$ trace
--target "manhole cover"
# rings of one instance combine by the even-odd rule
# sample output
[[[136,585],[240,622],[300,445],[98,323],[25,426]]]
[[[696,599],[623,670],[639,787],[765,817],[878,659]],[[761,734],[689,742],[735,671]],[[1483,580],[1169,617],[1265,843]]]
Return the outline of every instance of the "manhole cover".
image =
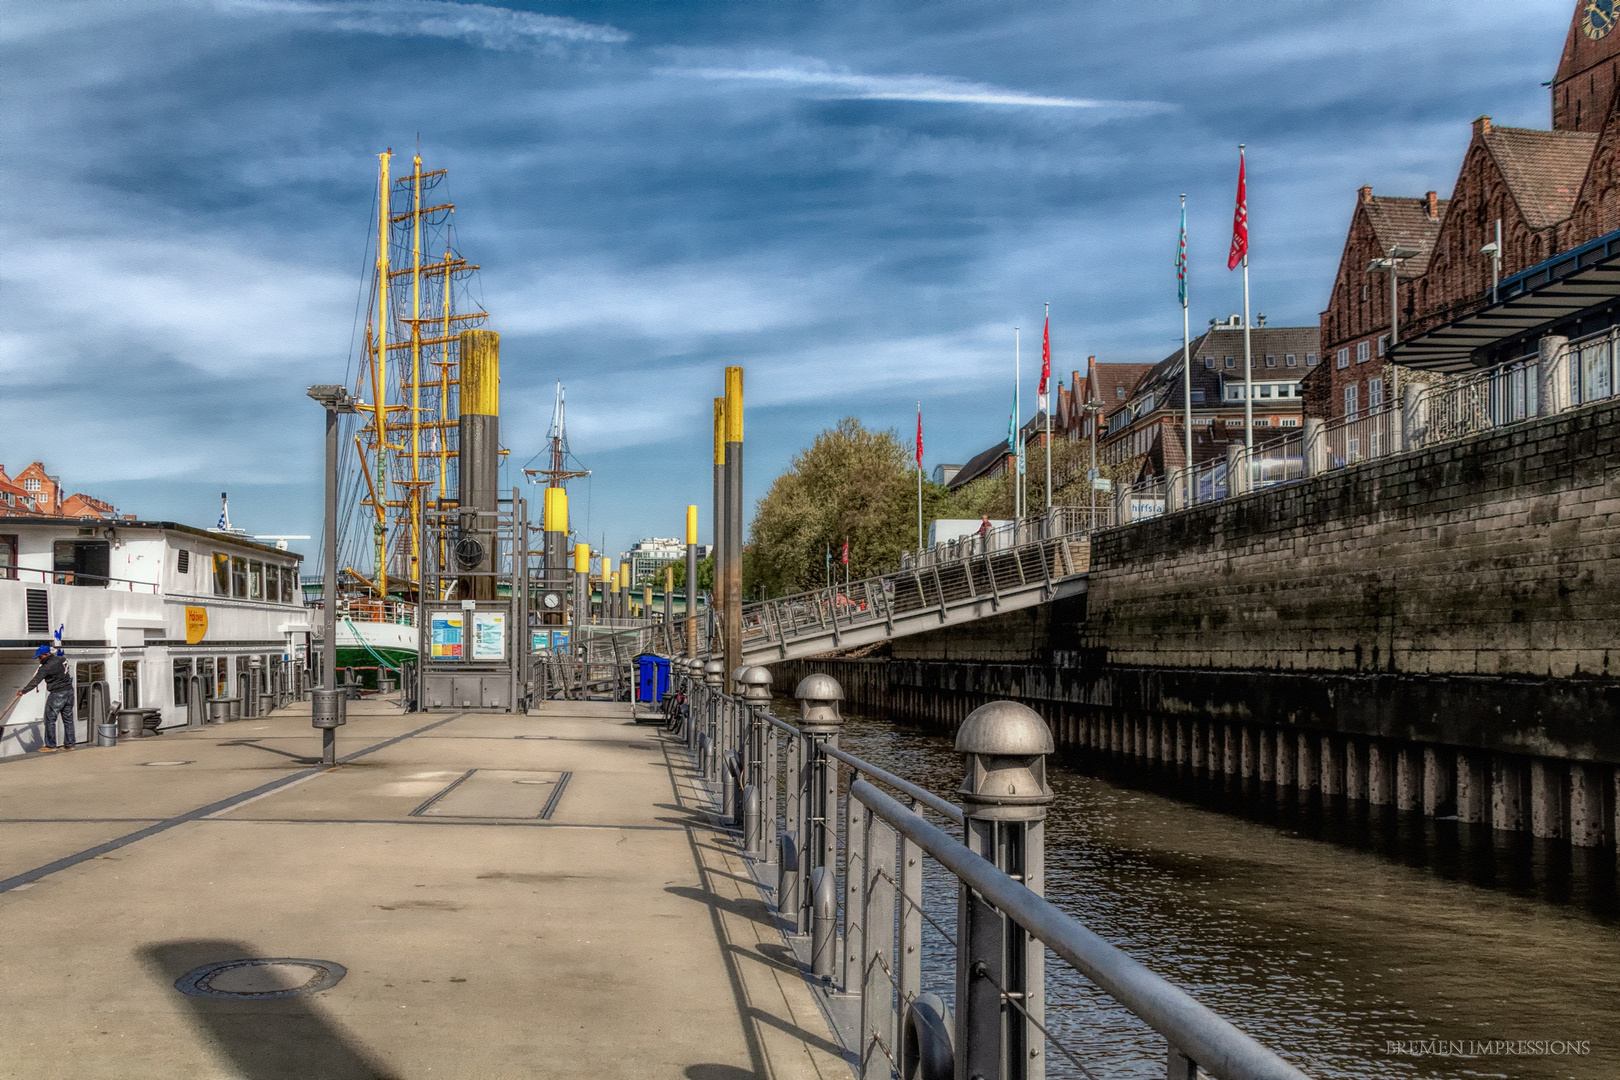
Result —
[[[318,992],[336,985],[346,974],[346,968],[336,962],[293,958],[250,958],[215,963],[196,969],[175,982],[175,989],[192,996],[236,1000],[246,999],[259,1000],[277,999]]]
[[[195,762],[191,760],[167,760],[163,761],[152,761],[141,763],[145,766],[178,766],[191,764]]]

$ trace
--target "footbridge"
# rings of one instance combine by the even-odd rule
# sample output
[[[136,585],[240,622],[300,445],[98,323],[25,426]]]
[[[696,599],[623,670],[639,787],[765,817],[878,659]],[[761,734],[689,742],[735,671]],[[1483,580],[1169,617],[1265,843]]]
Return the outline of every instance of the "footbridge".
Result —
[[[1056,507],[1046,513],[905,557],[901,570],[742,606],[742,660],[750,666],[794,659],[953,626],[1085,593],[1094,517],[1087,509]],[[677,625],[669,641],[646,642],[649,648],[676,648],[683,632]]]

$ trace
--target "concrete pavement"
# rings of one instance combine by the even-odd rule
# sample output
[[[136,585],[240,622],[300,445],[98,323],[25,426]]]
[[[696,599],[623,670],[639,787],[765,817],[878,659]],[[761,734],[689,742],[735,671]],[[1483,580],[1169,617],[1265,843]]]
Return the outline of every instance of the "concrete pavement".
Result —
[[[631,724],[626,705],[551,702],[543,715],[404,715],[380,701],[359,703],[339,737],[340,765],[321,768],[307,709],[107,747],[9,761],[0,767],[0,1077],[171,1077],[296,1078],[515,1077],[846,1078],[850,1071],[729,834],[716,828],[681,746],[654,727]],[[281,957],[326,961],[347,969],[340,982],[314,994],[276,998],[204,998],[179,993],[175,981],[210,962]],[[250,968],[222,976],[215,989],[275,989],[300,983],[311,970]]]

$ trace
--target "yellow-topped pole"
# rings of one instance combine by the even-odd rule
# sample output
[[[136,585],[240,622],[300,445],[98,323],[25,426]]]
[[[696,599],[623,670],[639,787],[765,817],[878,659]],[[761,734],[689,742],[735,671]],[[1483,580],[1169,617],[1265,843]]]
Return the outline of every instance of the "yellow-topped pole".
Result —
[[[737,688],[731,683],[731,673],[742,664],[741,635],[743,519],[743,368],[730,365],[725,372],[725,435],[724,458],[726,519],[725,523],[723,637],[724,644],[725,686],[734,693]]]
[[[697,554],[698,544],[698,505],[688,505],[686,512],[686,540],[685,563],[686,579],[684,604],[685,628],[685,652],[690,659],[698,655],[698,631],[696,598],[698,594]]]
[[[387,365],[390,286],[389,269],[389,225],[391,202],[391,149],[380,154],[377,271],[377,305],[375,343],[376,355],[373,365],[373,424],[376,438],[374,543],[376,564],[375,575],[379,597],[386,598],[388,590],[386,547],[386,509],[388,500],[386,371]]]
[[[488,573],[494,566],[499,457],[499,334],[487,329],[464,330],[458,335],[460,415],[458,421],[459,505],[462,534],[476,536],[484,546],[484,558],[476,568],[484,574],[471,580],[475,592],[461,594],[485,601],[495,599],[495,578]]]
[[[588,544],[575,544],[573,568],[573,641],[571,649],[574,655],[578,655],[583,634],[582,629],[588,619],[590,603],[589,582],[590,557]]]
[[[726,542],[725,529],[725,459],[726,403],[724,396],[713,399],[714,413],[714,480],[712,526],[713,543],[712,556],[715,571],[712,584],[713,600],[712,613],[717,616],[723,613],[724,581],[719,571]],[[721,652],[718,621],[711,624],[711,650]]]

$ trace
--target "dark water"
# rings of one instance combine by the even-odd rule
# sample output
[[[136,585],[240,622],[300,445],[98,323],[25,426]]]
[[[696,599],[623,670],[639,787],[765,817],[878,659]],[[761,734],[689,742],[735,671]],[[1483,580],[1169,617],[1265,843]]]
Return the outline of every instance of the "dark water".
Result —
[[[1616,915],[1614,852],[1586,853],[1446,822],[1419,822],[1279,801],[1271,791],[1246,796],[1179,778],[1079,758],[1055,764],[1047,834],[1047,897],[1316,1078],[1620,1078],[1620,921]],[[1163,1077],[1164,1041],[1061,962],[1048,956],[1048,1028],[1098,1077]],[[949,797],[961,779],[961,763],[947,739],[913,727],[851,716],[842,742],[850,751]],[[933,918],[954,933],[955,884],[933,865],[924,896]],[[951,1000],[945,939],[931,927],[925,931],[925,970],[932,989]],[[1048,1049],[1048,1076],[1082,1076],[1058,1050]],[[1389,1043],[1440,1042],[1414,1057]],[[1526,1045],[1485,1048],[1467,1044],[1492,1041]]]

